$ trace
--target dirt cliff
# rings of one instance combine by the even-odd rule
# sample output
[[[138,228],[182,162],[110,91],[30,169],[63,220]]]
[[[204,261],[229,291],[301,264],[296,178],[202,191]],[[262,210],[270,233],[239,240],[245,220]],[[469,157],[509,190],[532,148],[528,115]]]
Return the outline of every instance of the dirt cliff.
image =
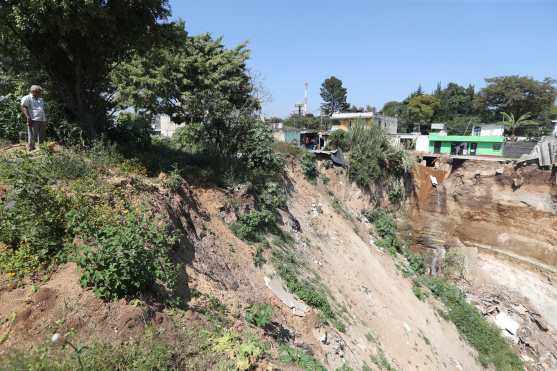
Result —
[[[535,165],[520,166],[495,162],[457,161],[444,165],[443,169],[419,166],[415,169],[413,194],[408,201],[403,224],[407,235],[414,244],[414,248],[428,255],[432,273],[445,269],[443,256],[461,256],[461,272],[455,279],[467,293],[469,300],[477,306],[482,313],[497,323],[516,345],[531,370],[552,370],[557,368],[557,289],[555,282],[557,275],[557,190],[554,171],[540,169]],[[516,327],[510,334],[505,327],[505,319]],[[431,176],[435,177],[440,184],[436,187],[432,185]]]

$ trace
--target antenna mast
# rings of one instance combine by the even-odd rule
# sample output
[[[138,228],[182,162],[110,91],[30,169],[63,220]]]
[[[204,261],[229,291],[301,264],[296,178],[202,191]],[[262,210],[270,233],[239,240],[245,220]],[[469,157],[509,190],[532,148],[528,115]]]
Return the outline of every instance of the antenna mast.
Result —
[[[309,112],[308,95],[309,85],[308,81],[305,81],[304,84],[305,91],[304,96],[304,114],[308,114]]]

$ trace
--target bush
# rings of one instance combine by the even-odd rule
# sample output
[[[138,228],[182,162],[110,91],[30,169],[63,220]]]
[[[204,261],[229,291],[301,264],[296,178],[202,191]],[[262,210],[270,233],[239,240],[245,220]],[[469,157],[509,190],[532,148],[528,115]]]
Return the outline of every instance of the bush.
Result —
[[[306,151],[302,157],[301,162],[302,171],[306,178],[313,180],[317,177],[318,173],[315,157],[314,155]]]
[[[261,328],[267,327],[271,322],[272,315],[273,313],[272,306],[268,304],[254,304],[249,307],[246,312],[245,317],[246,321]]]
[[[177,240],[166,230],[159,227],[156,221],[138,215],[132,211],[118,224],[109,224],[94,232],[92,236],[88,236],[87,240],[93,242],[78,259],[78,264],[82,270],[81,283],[83,287],[91,287],[97,296],[104,299],[115,299],[130,296],[134,296],[153,286],[158,279],[165,283],[170,290],[174,288],[176,277],[176,270],[169,258],[169,253]]]
[[[180,172],[177,168],[176,165],[174,168],[168,175],[164,182],[165,187],[168,188],[171,192],[175,193],[179,191],[182,186],[184,182],[184,180],[180,174]]]
[[[64,245],[65,227],[64,213],[67,207],[67,202],[64,196],[49,187],[49,179],[44,175],[44,170],[29,157],[25,156],[16,160],[5,160],[1,162],[0,179],[13,188],[7,193],[5,201],[0,203],[0,244],[5,246],[4,250],[0,256],[0,271],[9,272],[20,275],[36,271],[49,265],[62,250]]]
[[[273,211],[277,209],[284,209],[287,204],[287,194],[285,189],[279,183],[275,182],[267,182],[258,193],[258,200],[262,208]]]
[[[256,171],[263,172],[267,174],[275,174],[282,171],[284,165],[283,161],[278,154],[274,152],[272,146],[274,141],[270,127],[261,122],[257,121],[252,123],[244,140],[240,144],[241,159],[246,165],[249,171]]]
[[[336,131],[332,132],[328,139],[328,142],[331,147],[335,149],[340,148],[344,151],[349,151],[350,149],[348,137],[348,134],[343,130],[334,130]]]
[[[297,366],[306,371],[326,371],[327,369],[321,365],[319,361],[309,354],[308,354],[303,350],[285,345],[280,348],[281,354],[280,358],[279,358],[281,362],[293,364]]]
[[[4,138],[14,143],[19,141],[19,133],[26,131],[25,123],[21,116],[19,109],[19,102],[17,98],[11,94],[5,97],[0,97],[0,138]]]
[[[121,112],[118,117],[113,127],[109,130],[108,135],[113,141],[125,146],[138,147],[148,147],[151,143],[151,136],[153,133],[151,122],[148,117],[130,112]]]
[[[349,141],[351,144],[349,167],[349,177],[362,187],[368,187],[372,184],[388,184],[398,180],[410,172],[413,165],[411,157],[403,150],[392,146],[382,129],[375,125],[367,126],[361,123],[357,123],[349,132]]]
[[[207,151],[209,143],[203,124],[199,123],[192,123],[179,128],[175,131],[171,139],[172,144],[178,149],[190,153],[197,153]]]
[[[253,211],[249,213],[240,215],[237,222],[233,223],[231,226],[232,230],[238,238],[248,241],[256,241],[260,239],[263,233],[269,230],[275,224],[275,217],[273,213],[267,210],[263,210],[259,211]]]

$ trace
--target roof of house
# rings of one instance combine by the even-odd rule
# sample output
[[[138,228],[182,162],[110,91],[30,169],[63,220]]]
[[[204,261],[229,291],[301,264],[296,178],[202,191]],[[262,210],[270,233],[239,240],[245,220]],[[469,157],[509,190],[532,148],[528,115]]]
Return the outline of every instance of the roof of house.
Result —
[[[446,128],[446,124],[442,123],[432,123],[431,125],[431,129],[436,130],[444,130]]]
[[[331,119],[342,119],[363,118],[373,118],[375,113],[371,112],[347,112],[343,113],[338,112],[331,114]]]
[[[505,142],[505,136],[457,136],[449,135],[429,134],[429,141],[456,142],[482,142],[501,143]]]

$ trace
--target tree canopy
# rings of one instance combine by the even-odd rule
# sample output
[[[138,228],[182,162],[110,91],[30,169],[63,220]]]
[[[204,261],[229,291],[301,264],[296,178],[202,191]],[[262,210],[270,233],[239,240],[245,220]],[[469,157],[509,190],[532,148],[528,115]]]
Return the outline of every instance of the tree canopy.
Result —
[[[526,114],[536,117],[549,110],[554,103],[557,96],[557,90],[555,87],[555,80],[548,78],[538,81],[530,77],[513,75],[515,76],[507,76],[490,78],[486,79],[487,86],[480,91],[478,102],[483,110],[497,118],[503,111],[518,118]]]
[[[409,116],[414,122],[421,123],[430,123],[434,116],[441,106],[440,100],[431,95],[417,95],[409,100],[408,105],[408,110]]]
[[[170,14],[167,0],[103,1],[75,0],[3,0],[0,9],[0,67],[3,73],[33,78],[34,83],[40,75],[42,81],[61,104],[69,118],[78,122],[89,136],[93,137],[106,128],[106,114],[110,107],[110,97],[113,92],[110,85],[109,74],[114,66],[127,59],[134,50],[149,47],[157,35],[157,31],[164,27],[164,22]]]
[[[321,107],[323,113],[330,116],[333,113],[338,112],[342,112],[348,109],[350,106],[347,102],[347,90],[342,86],[342,81],[334,76],[332,76],[323,82],[321,87],[320,94],[323,100]]]

